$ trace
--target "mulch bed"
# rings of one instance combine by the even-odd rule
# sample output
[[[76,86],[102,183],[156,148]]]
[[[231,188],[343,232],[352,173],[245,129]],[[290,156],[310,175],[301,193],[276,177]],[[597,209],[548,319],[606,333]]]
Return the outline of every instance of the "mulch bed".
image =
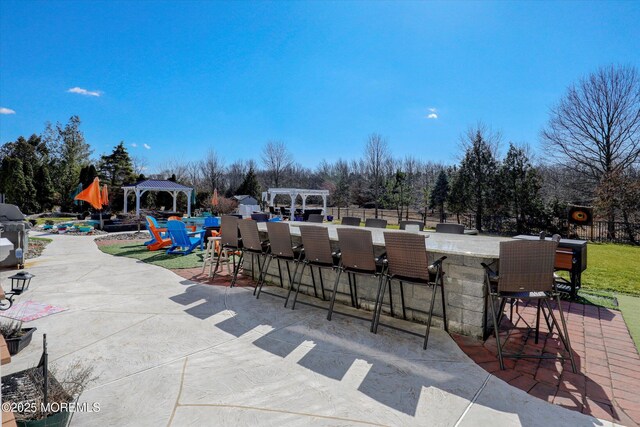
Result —
[[[48,241],[30,239],[28,249],[26,254],[25,259],[33,259],[38,257],[41,255],[45,248],[50,242]]]
[[[599,418],[632,426],[640,424],[640,356],[629,333],[621,313],[601,307],[563,301],[562,303],[578,373],[573,374],[569,360],[549,359],[505,359],[505,370],[500,370],[497,357],[497,344],[492,334],[485,342],[464,336],[452,335],[462,350],[484,369],[512,385],[546,401]],[[541,320],[539,342],[535,345],[533,333],[528,338],[527,329],[521,318],[503,348],[509,352],[532,354],[565,352],[557,334],[549,334],[545,322]],[[519,307],[521,317],[531,325],[535,325],[535,307]],[[505,337],[507,328],[512,326],[506,315],[500,328],[503,341]]]
[[[142,241],[146,241],[150,239],[150,234],[146,231],[140,231],[142,232],[123,233],[113,234],[109,234],[96,238],[95,242],[102,246],[101,242],[108,241],[113,243],[109,244],[114,244],[113,242],[128,241],[134,242],[139,240]]]

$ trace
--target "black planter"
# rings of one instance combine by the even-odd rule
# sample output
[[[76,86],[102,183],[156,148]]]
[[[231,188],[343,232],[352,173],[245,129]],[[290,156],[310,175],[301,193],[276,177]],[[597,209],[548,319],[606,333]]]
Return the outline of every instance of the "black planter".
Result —
[[[22,336],[14,338],[5,338],[5,339],[10,355],[14,355],[17,354],[27,346],[28,346],[31,341],[33,334],[37,328],[33,327],[34,328],[25,328],[21,330],[25,333]]]
[[[17,427],[66,427],[68,424],[70,416],[70,412],[65,410],[51,415],[43,419],[35,420],[20,420],[16,421]]]

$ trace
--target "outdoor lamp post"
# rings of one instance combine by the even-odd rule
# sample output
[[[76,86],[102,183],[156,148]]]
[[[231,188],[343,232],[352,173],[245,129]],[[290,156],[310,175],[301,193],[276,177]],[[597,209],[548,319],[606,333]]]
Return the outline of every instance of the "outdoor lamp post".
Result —
[[[11,279],[11,292],[15,295],[19,295],[24,291],[28,290],[30,283],[31,279],[35,276],[27,272],[20,272],[8,278]]]

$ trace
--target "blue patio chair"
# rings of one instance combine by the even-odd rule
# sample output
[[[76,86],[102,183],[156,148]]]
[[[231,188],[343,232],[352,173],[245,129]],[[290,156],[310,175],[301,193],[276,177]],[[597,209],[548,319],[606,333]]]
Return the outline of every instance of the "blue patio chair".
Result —
[[[211,217],[205,217],[204,222],[204,227],[220,227],[220,217],[213,217],[209,216]]]
[[[200,246],[200,250],[203,250],[203,244],[204,240],[203,237],[205,230],[203,230],[192,232],[187,232],[186,226],[182,221],[174,220],[167,221],[167,229],[172,242],[172,244],[166,252],[168,254],[178,254],[185,255],[189,254],[198,246]]]

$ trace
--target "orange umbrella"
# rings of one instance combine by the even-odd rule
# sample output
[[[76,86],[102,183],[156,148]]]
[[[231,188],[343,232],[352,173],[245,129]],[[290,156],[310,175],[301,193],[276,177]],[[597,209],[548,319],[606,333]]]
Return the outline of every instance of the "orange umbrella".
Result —
[[[101,209],[103,204],[102,203],[100,187],[99,179],[96,177],[92,183],[84,190],[75,196],[74,200],[80,200],[88,202],[93,207],[96,209]]]
[[[105,184],[102,189],[101,198],[102,205],[105,206],[109,204],[109,200],[108,191],[107,185]]]
[[[211,202],[213,206],[217,206],[219,202],[218,197],[217,187],[216,189],[215,187],[213,195]]]

